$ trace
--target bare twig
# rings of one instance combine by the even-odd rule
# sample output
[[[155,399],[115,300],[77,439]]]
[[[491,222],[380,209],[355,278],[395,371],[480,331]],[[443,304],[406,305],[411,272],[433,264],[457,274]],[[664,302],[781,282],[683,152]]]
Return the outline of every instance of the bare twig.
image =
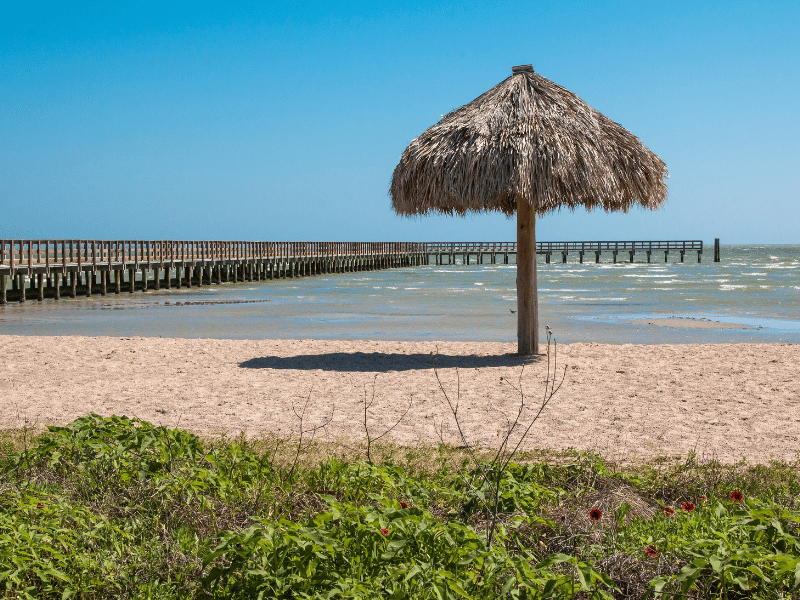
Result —
[[[519,395],[519,406],[513,419],[502,413],[506,421],[506,431],[492,459],[487,465],[479,459],[472,443],[467,439],[458,415],[460,403],[460,383],[459,372],[456,367],[457,387],[455,400],[446,390],[441,380],[436,359],[438,355],[438,347],[434,360],[434,371],[437,381],[457,428],[462,447],[466,450],[483,482],[483,489],[488,488],[490,499],[485,499],[474,486],[474,478],[470,481],[459,467],[459,473],[465,483],[479,501],[490,520],[490,524],[487,531],[487,542],[491,545],[499,522],[500,488],[506,470],[521,446],[534,424],[540,417],[554,396],[560,389],[565,379],[567,366],[559,381],[557,373],[557,347],[550,328],[546,326],[547,342],[547,372],[542,401],[535,406],[528,405],[522,383],[524,371],[523,364],[516,385],[504,378],[500,379]],[[437,427],[434,421],[434,429],[444,445],[444,421]],[[525,418],[526,409],[536,410],[532,417]],[[517,441],[513,444],[512,435],[521,430]],[[551,372],[551,341],[552,343],[552,375]]]
[[[367,446],[366,450],[367,460],[369,464],[373,464],[371,457],[371,447],[373,443],[381,439],[397,427],[411,409],[413,402],[413,393],[410,398],[409,404],[404,412],[393,425],[384,431],[384,433],[376,437],[372,437],[368,425],[368,411],[374,403],[375,397],[375,383],[377,376],[376,374],[372,383],[372,395],[368,401],[367,396],[366,383],[364,386],[364,412],[363,423],[367,441]]]
[[[323,423],[304,429],[304,423],[307,407],[311,397],[313,389],[313,386],[303,404],[302,410],[299,413],[293,401],[292,405],[292,409],[299,422],[299,437],[292,465],[289,471],[285,476],[285,480],[290,481],[293,474],[296,468],[303,445],[303,438],[305,434],[311,434],[311,442],[317,432],[327,426],[332,420],[335,407],[331,406],[331,414]]]

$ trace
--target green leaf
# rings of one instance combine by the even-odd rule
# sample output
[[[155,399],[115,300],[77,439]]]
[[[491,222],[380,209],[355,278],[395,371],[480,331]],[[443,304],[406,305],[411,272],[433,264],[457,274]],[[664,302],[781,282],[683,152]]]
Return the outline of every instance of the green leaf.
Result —
[[[708,556],[708,561],[712,569],[716,573],[721,574],[722,570],[722,560],[718,557],[714,555]]]
[[[408,542],[408,539],[393,539],[388,545],[386,551],[381,555],[381,560],[388,560],[394,558],[398,554],[399,550],[403,548]]]
[[[404,583],[409,581],[410,580],[418,574],[422,572],[422,570],[418,565],[414,565],[408,572],[405,577],[403,581]]]
[[[685,594],[694,584],[694,583],[699,577],[703,570],[707,565],[707,561],[700,559],[696,559],[691,563],[684,566],[676,577],[676,581],[681,582],[681,591]]]
[[[740,574],[733,578],[733,581],[738,584],[741,589],[746,591],[751,589],[750,583],[748,578],[746,574]]]
[[[542,598],[550,598],[554,591],[555,591],[558,584],[558,579],[549,579],[542,590]]]
[[[535,565],[536,570],[544,569],[553,565],[562,563],[566,562],[570,562],[574,563],[576,559],[569,555],[558,553],[550,555]]]
[[[455,592],[459,595],[464,598],[471,598],[463,589],[453,577],[453,579],[447,578],[447,584],[450,589]]]
[[[579,580],[581,584],[582,589],[588,592],[591,588],[592,578],[591,579],[592,571],[591,566],[583,562],[579,562],[576,567]]]
[[[514,584],[515,580],[514,578],[510,577],[508,577],[505,582],[501,589],[500,594],[502,596],[506,595]]]

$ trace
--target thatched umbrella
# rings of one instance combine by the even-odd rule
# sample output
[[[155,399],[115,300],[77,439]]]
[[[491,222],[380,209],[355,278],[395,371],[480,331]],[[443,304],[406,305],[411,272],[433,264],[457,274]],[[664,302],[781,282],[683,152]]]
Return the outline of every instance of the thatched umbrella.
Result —
[[[421,215],[433,212],[449,214],[497,210],[509,216],[517,214],[518,352],[523,355],[538,354],[538,314],[536,280],[535,216],[563,207],[627,211],[635,202],[653,210],[666,202],[666,165],[633,134],[587,105],[576,95],[534,72],[530,64],[512,68],[512,75],[476,99],[450,113],[415,139],[404,151],[392,177],[390,193],[394,210],[401,215]]]

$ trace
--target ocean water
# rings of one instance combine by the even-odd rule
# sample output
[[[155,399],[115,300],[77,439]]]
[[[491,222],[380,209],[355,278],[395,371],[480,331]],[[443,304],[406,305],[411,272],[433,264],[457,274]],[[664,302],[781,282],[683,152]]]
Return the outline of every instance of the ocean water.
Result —
[[[456,265],[406,268],[165,291],[19,303],[0,306],[0,334],[33,335],[146,336],[249,339],[284,338],[401,340],[516,341],[516,265]],[[709,247],[698,265],[695,254],[687,254],[684,264],[671,254],[668,262],[643,262],[611,264],[611,253],[601,256],[601,264],[572,262],[547,264],[539,257],[538,277],[540,330],[547,324],[560,342],[641,343],[710,343],[739,342],[800,343],[800,245],[742,245],[721,247],[721,263],[713,263],[713,249]],[[746,326],[742,329],[698,329],[635,324],[631,321],[674,317],[704,319]]]

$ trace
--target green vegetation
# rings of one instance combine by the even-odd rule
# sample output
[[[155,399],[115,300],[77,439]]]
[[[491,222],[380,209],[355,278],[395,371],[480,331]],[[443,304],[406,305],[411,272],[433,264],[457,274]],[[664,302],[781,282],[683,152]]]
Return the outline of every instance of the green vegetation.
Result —
[[[36,598],[584,598],[798,598],[800,580],[799,465],[776,462],[767,465],[700,463],[693,457],[621,466],[586,453],[518,453],[496,479],[490,467],[492,455],[444,446],[404,448],[383,443],[371,447],[373,463],[363,460],[365,448],[306,442],[298,453],[297,439],[201,439],[189,433],[123,417],[102,418],[94,414],[34,436],[25,430],[0,432],[0,598]]]

